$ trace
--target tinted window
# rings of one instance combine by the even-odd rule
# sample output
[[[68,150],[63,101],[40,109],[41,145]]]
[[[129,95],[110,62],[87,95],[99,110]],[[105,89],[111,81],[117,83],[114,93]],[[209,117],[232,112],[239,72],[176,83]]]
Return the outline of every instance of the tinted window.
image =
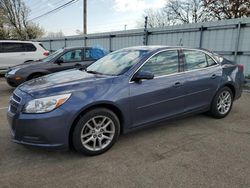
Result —
[[[36,51],[36,48],[33,44],[29,43],[24,43],[22,44],[24,49],[25,49],[26,52],[31,52]]]
[[[193,70],[208,67],[214,65],[216,65],[216,63],[211,57],[204,53],[199,51],[192,51],[184,50],[185,59],[186,65],[186,70]]]
[[[4,52],[3,51],[2,47],[2,43],[0,43],[0,53]]]
[[[22,44],[23,43],[2,43],[2,50],[4,53],[13,52],[25,52],[25,50]]]
[[[11,53],[20,52],[31,52],[36,51],[36,47],[33,44],[29,43],[16,43],[12,42],[10,43],[6,42],[8,43],[2,43],[0,48],[0,52],[5,53],[9,53],[13,52]]]
[[[81,58],[82,52],[79,48],[79,50],[74,50],[67,52],[63,55],[60,57],[64,62],[72,62],[81,61],[82,57]]]
[[[162,52],[154,56],[149,60],[145,63],[141,69],[143,71],[148,71],[152,73],[156,76],[161,76],[170,74],[175,73],[177,73],[179,68],[178,57],[178,52],[176,51],[164,51],[166,52]]]

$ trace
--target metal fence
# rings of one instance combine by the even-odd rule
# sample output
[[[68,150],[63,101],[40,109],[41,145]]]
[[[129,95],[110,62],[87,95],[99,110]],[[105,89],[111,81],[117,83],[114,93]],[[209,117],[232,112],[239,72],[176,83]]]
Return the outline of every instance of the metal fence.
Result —
[[[107,50],[112,51],[126,47],[142,45],[146,42],[146,45],[156,45],[183,46],[197,48],[203,48],[208,49],[240,64],[244,64],[246,75],[250,74],[250,16],[249,18],[225,20],[224,21],[210,22],[172,26],[162,28],[146,29],[148,30],[139,29],[123,31],[93,34],[72,36],[61,38],[56,38],[50,39],[46,38],[40,40],[47,49],[53,51],[63,47],[80,46],[93,46],[100,45]]]

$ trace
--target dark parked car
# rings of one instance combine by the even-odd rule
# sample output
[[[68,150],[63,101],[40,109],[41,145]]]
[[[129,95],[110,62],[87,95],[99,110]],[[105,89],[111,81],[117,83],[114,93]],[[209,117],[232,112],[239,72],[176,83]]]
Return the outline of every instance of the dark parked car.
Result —
[[[100,59],[91,65],[85,70],[70,70],[52,74],[29,81],[16,88],[11,98],[8,113],[8,118],[14,142],[27,145],[54,148],[67,148],[71,146],[80,152],[90,155],[100,154],[108,150],[117,140],[120,134],[164,120],[208,111],[216,118],[224,118],[230,111],[234,101],[241,96],[244,79],[243,72],[243,67],[205,50],[176,47],[148,47],[133,47],[116,51]]]
[[[31,62],[15,66],[10,68],[5,75],[7,82],[10,86],[15,87],[28,80],[42,76],[52,73],[69,69],[76,68],[85,68],[91,64],[99,58],[100,58],[100,52],[102,56],[107,55],[100,49],[91,48],[75,47],[73,48],[66,48],[60,49],[52,54],[46,58],[35,62]]]

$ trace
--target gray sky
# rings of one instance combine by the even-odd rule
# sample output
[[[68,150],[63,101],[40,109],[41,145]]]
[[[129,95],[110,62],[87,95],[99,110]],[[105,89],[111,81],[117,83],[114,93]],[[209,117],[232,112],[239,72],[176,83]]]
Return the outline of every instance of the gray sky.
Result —
[[[127,29],[132,29],[136,28],[138,19],[142,19],[143,12],[145,9],[152,8],[157,9],[163,7],[165,0],[88,0],[88,33],[104,32],[109,31],[124,30],[124,25],[127,24]],[[79,0],[79,1],[57,12],[43,17],[33,21],[44,28],[48,32],[55,32],[62,31],[66,35],[75,35],[77,29],[82,31],[83,19],[83,0]],[[29,19],[33,18],[51,10],[71,0],[24,0],[31,10],[31,13]]]

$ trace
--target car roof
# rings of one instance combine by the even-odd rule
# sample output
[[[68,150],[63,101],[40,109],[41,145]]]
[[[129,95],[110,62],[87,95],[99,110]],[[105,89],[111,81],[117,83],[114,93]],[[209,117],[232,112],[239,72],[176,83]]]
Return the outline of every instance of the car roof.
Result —
[[[29,41],[15,40],[0,40],[0,42],[4,42],[17,43],[39,43],[41,42],[33,41]]]
[[[75,46],[77,47],[63,47],[63,49],[67,50],[78,49],[89,48],[91,47],[85,47],[81,46],[83,47],[79,46]]]
[[[142,50],[155,51],[167,49],[183,49],[198,50],[205,51],[210,53],[212,52],[206,49],[200,48],[194,48],[182,46],[172,46],[156,45],[150,45],[148,46],[137,46],[124,48],[122,49],[129,50]]]

